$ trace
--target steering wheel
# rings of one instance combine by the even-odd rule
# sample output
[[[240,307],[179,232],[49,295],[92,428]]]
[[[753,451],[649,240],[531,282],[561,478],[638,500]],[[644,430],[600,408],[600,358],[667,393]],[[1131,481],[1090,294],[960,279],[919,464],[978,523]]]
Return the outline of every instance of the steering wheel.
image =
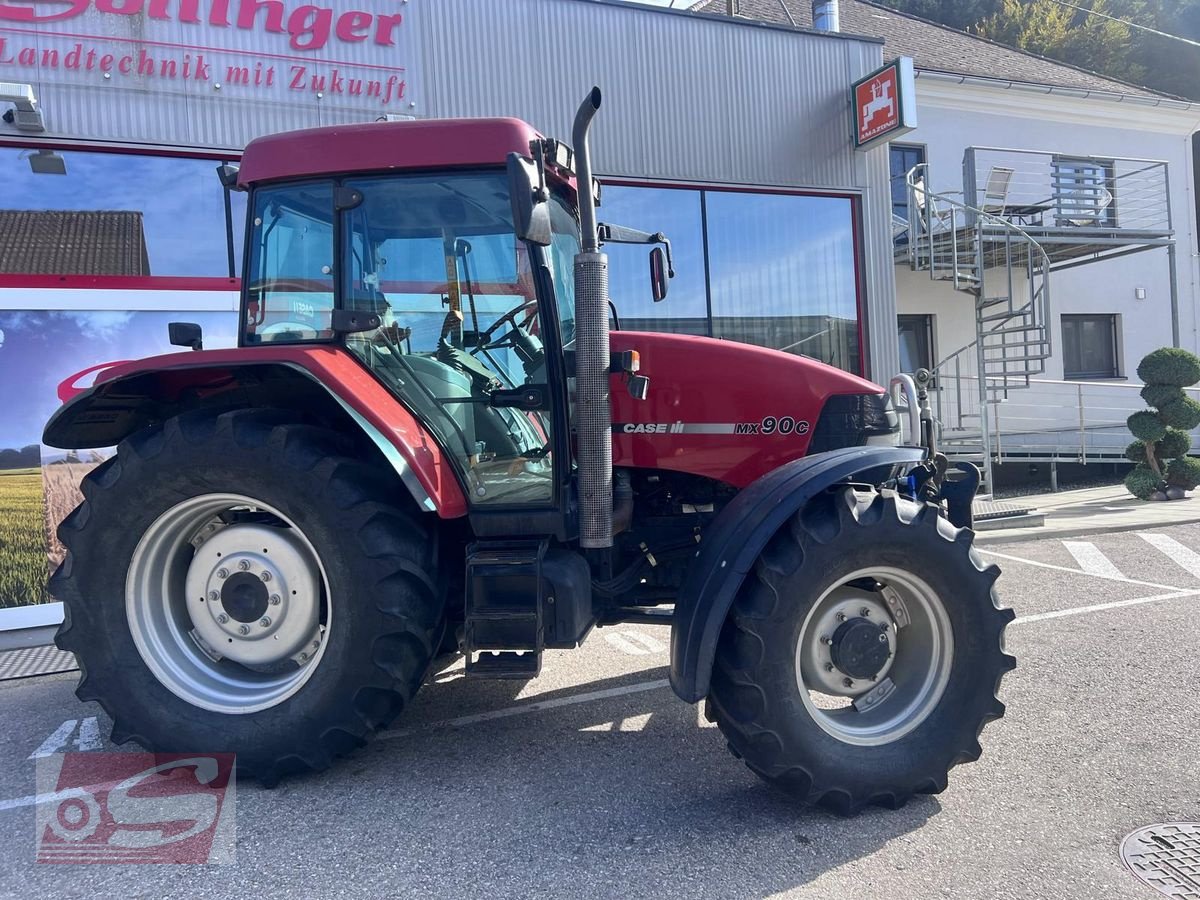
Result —
[[[480,351],[486,349],[504,346],[504,342],[511,336],[512,332],[526,328],[536,316],[537,300],[531,299],[525,301],[502,315],[480,335],[475,350]],[[499,328],[506,323],[510,326],[510,332],[503,336],[500,341],[493,343],[491,338]],[[526,314],[523,322],[519,325],[516,320],[522,313]]]

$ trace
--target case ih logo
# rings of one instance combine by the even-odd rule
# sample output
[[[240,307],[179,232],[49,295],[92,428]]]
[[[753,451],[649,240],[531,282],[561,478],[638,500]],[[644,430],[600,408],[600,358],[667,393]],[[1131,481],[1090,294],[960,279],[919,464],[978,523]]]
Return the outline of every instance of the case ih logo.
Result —
[[[915,106],[913,102],[914,76],[911,58],[901,58],[853,84],[852,96],[855,113],[855,146],[860,149],[878,142],[894,138],[916,126]]]
[[[336,13],[332,8],[311,4],[289,6],[280,0],[9,0],[0,4],[0,22],[34,23],[62,21],[80,16],[92,9],[99,13],[130,17],[143,16],[153,20],[172,21],[188,24],[206,24],[220,28],[232,27],[288,35],[290,47],[297,50],[320,50],[329,43],[331,36],[344,43],[358,43],[370,40],[380,46],[395,46],[396,32],[403,20],[401,13],[380,15],[365,11],[352,10]]]
[[[51,798],[37,806],[37,862],[42,863],[143,863],[232,863],[235,848],[233,754],[91,753],[53,755],[38,761],[37,776],[39,792]]]

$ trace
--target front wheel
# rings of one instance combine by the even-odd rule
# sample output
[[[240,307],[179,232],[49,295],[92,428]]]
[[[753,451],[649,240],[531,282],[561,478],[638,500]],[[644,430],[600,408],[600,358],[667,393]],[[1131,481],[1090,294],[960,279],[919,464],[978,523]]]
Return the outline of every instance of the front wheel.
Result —
[[[739,594],[719,640],[708,709],[735,751],[760,776],[815,804],[848,814],[872,803],[896,808],[916,793],[937,793],[945,788],[949,768],[980,756],[979,734],[984,725],[1005,712],[996,694],[1002,676],[1016,663],[1004,650],[1004,629],[1014,614],[997,603],[993,588],[999,569],[984,565],[971,547],[971,532],[954,528],[933,506],[914,503],[893,494],[848,487],[817,499],[769,542]]]
[[[287,415],[255,410],[221,414],[190,414],[144,430],[121,443],[117,455],[90,474],[82,485],[85,501],[58,529],[69,554],[50,584],[66,612],[56,643],[77,656],[81,671],[79,698],[98,701],[114,720],[113,741],[133,740],[158,752],[236,752],[239,772],[269,783],[290,772],[322,769],[394,718],[418,689],[441,638],[444,617],[436,572],[435,543],[416,514],[405,511],[392,474],[353,457],[354,449],[335,433],[290,421]]]

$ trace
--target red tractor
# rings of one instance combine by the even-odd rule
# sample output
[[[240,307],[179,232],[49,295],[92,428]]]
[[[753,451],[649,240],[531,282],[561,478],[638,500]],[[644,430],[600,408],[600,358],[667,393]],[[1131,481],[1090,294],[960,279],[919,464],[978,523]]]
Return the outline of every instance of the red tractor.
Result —
[[[601,97],[596,89],[579,108],[571,148],[509,118],[342,125],[261,138],[248,145],[239,169],[221,167],[227,188],[250,192],[238,349],[203,351],[198,326],[173,323],[172,342],[195,350],[115,366],[53,416],[43,440],[59,448],[119,448],[82,483],[85,500],[58,529],[68,553],[51,586],[66,608],[57,643],[80,660],[79,698],[98,701],[114,720],[113,738],[161,751],[234,750],[241,772],[270,784],[288,773],[323,769],[396,719],[438,661],[462,653],[467,677],[534,678],[546,648],[576,648],[594,625],[657,623],[671,625],[670,684],[685,702],[699,702],[753,771],[809,802],[845,812],[943,790],[949,768],[980,755],[979,730],[1005,710],[995,691],[1014,661],[1003,649],[1010,613],[992,592],[998,573],[973,552],[969,503],[979,479],[968,467],[949,475],[926,422],[924,447],[901,447],[897,414],[882,387],[804,357],[692,336],[610,331],[605,242],[649,244],[653,296],[665,297],[672,265],[665,236],[597,223],[587,134]]]

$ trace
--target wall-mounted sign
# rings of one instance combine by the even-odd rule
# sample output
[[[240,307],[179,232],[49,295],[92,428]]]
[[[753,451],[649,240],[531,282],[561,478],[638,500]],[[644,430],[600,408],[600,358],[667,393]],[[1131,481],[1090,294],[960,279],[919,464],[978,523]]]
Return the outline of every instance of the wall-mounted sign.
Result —
[[[914,66],[912,58],[901,57],[853,84],[852,103],[856,118],[854,136],[855,149],[863,150],[893,139],[915,128],[917,124]]]
[[[409,109],[413,93],[410,63],[410,6],[401,0],[335,0],[307,4],[300,0],[0,0],[0,81],[69,84],[113,84],[141,91],[218,94],[246,99],[322,99],[335,105],[397,112]]]

